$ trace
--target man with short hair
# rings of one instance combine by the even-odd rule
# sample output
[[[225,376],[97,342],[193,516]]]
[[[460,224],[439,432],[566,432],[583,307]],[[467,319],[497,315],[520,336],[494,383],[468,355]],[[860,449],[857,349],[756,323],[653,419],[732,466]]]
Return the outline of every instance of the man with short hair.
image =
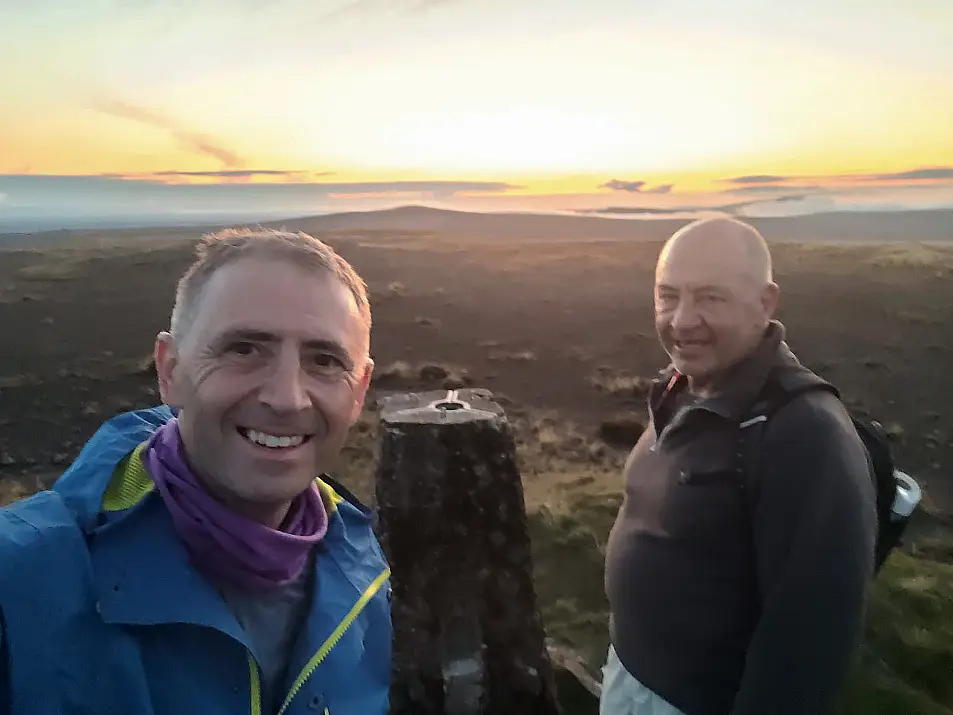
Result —
[[[779,297],[767,245],[755,228],[734,219],[708,219],[686,225],[666,242],[658,261],[654,288],[658,338],[672,362],[652,388],[648,401],[650,421],[626,462],[624,500],[608,541],[605,585],[610,605],[611,647],[605,664],[601,713],[610,715],[822,715],[840,691],[862,631],[865,590],[873,574],[877,517],[865,446],[832,388],[798,361],[785,342],[784,327],[774,317]],[[740,441],[755,405],[769,394],[790,393],[791,397],[765,424],[756,462],[748,465]]]
[[[154,355],[163,406],[121,414],[104,423],[53,488],[0,510],[0,714],[47,715],[54,713],[140,714],[382,715],[388,711],[391,641],[388,564],[372,531],[371,512],[326,474],[362,409],[373,366],[369,356],[370,314],[364,281],[329,246],[307,235],[270,231],[230,230],[203,238],[196,261],[179,281],[170,330],[156,336]]]

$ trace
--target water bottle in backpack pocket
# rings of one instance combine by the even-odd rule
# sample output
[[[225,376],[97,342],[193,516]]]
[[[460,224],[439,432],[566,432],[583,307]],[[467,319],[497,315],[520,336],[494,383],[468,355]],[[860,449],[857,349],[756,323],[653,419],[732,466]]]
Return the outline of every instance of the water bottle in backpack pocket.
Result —
[[[891,450],[888,436],[880,422],[863,420],[852,416],[852,421],[866,448],[870,459],[877,500],[878,530],[875,569],[879,571],[891,551],[902,543],[902,536],[913,514],[921,501],[922,493],[918,483],[908,474],[897,468]]]

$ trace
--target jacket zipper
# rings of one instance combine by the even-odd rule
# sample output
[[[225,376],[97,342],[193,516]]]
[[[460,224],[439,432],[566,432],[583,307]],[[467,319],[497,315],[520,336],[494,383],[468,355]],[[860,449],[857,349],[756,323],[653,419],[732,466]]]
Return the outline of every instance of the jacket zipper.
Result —
[[[352,608],[308,662],[297,677],[278,711],[277,715],[284,715],[293,699],[316,669],[340,640],[348,629],[379,590],[392,572],[387,568],[377,576],[364,592]],[[250,671],[251,693],[251,715],[262,715],[262,709],[259,671],[253,657],[249,652],[248,656]],[[323,714],[328,715],[329,711],[326,707]]]
[[[247,654],[250,672],[251,715],[262,715],[262,707],[260,681],[260,676],[258,667],[250,650]]]

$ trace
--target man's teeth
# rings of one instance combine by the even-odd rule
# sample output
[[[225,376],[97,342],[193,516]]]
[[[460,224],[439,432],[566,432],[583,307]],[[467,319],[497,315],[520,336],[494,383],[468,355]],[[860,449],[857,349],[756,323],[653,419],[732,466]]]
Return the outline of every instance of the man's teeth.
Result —
[[[254,430],[248,429],[246,432],[247,439],[260,445],[275,448],[287,448],[297,446],[304,442],[305,436],[301,435],[289,436],[277,436]]]

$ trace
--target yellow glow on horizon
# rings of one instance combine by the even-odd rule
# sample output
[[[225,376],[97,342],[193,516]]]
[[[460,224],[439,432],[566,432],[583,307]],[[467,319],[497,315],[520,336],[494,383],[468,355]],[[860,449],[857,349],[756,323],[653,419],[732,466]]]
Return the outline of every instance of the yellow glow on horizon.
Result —
[[[272,67],[197,77],[141,95],[170,123],[237,158],[231,164],[159,127],[95,111],[74,97],[65,105],[0,117],[4,147],[0,172],[146,174],[150,172],[264,169],[312,172],[295,178],[323,182],[429,180],[503,181],[523,187],[507,192],[516,195],[594,193],[609,179],[674,185],[677,194],[723,188],[718,180],[742,174],[823,175],[894,172],[953,163],[953,81],[944,76],[909,76],[796,47],[752,39],[742,46],[731,38],[653,36],[648,31],[628,37],[603,30],[502,48],[488,55],[484,47],[438,48],[395,57],[392,62],[329,60],[320,72],[298,65],[278,73]],[[209,177],[174,177],[177,183],[208,183]],[[262,175],[237,180],[254,183],[286,180]]]

